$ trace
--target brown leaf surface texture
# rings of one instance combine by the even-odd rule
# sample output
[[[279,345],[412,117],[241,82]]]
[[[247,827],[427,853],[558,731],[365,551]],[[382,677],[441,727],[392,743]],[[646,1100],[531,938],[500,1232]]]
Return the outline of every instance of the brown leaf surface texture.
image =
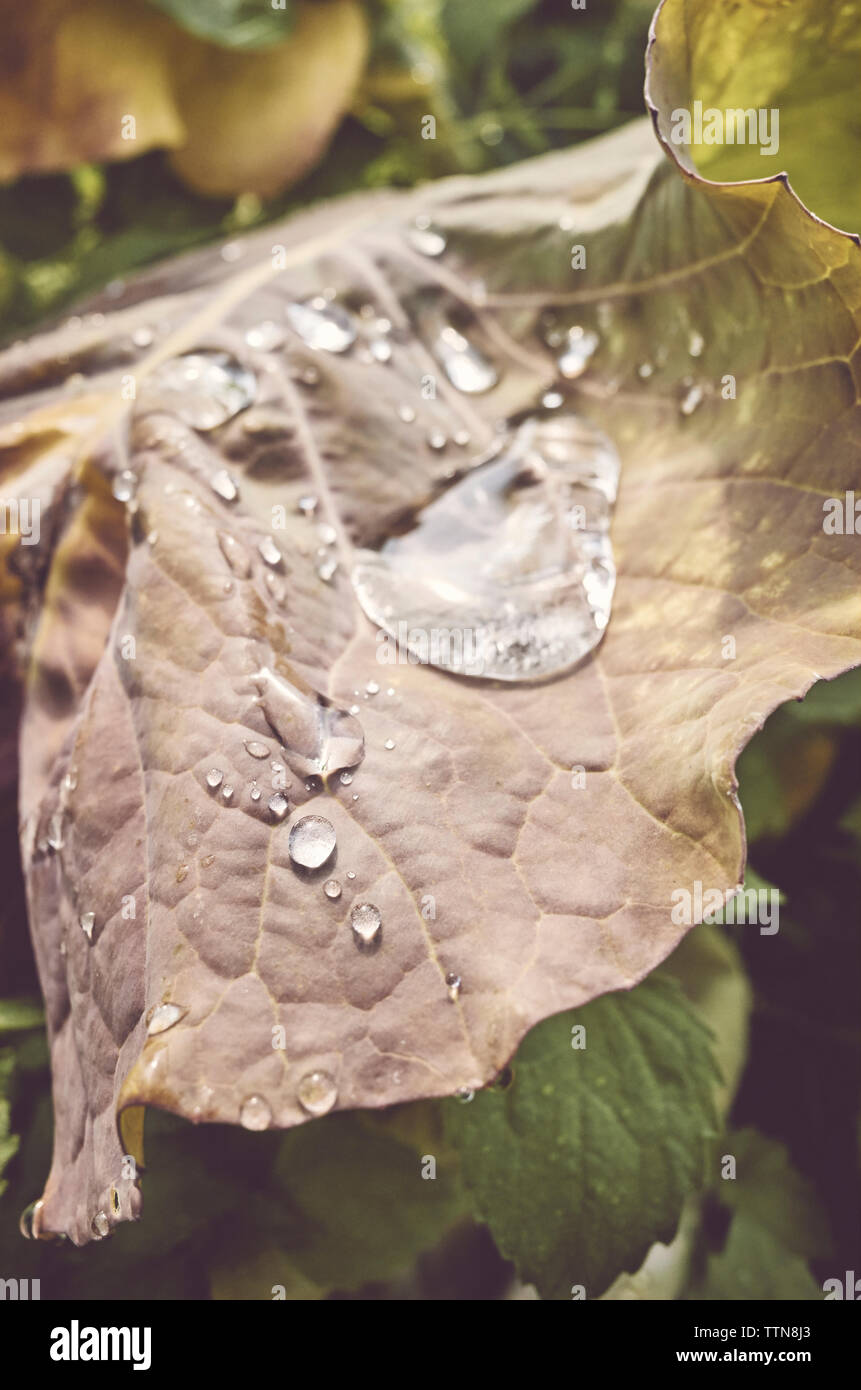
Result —
[[[289,1127],[308,1118],[302,1081],[317,1071],[331,1078],[338,1108],[377,1107],[486,1084],[541,1018],[640,980],[671,952],[687,928],[671,921],[671,891],[696,882],[728,892],[741,880],[745,844],[732,767],[741,748],[777,704],[861,660],[861,554],[856,537],[823,534],[823,501],[858,484],[859,245],[810,217],[782,181],[717,188],[678,174],[643,121],[595,144],[484,177],[323,207],[246,240],[238,263],[213,250],[157,268],[79,318],[8,351],[0,361],[0,426],[6,493],[42,499],[41,545],[6,547],[4,625],[26,688],[20,743],[20,816],[30,918],[47,1005],[54,1075],[55,1155],[36,1226],[83,1243],[139,1211],[140,1191],[122,1168],[143,1104],[161,1106],[191,1119]],[[566,409],[589,417],[615,440],[623,466],[612,532],[619,584],[603,644],[570,674],[545,683],[496,685],[416,665],[380,666],[375,631],[358,606],[349,579],[352,551],[389,533],[457,467],[491,446],[498,422],[532,411],[559,374],[545,331],[548,311],[600,340],[584,374],[563,384]],[[252,374],[256,399],[216,428],[193,428],[157,389],[163,364],[192,353],[222,353]],[[360,339],[345,353],[312,350],[288,325],[285,306],[329,289],[358,316]],[[450,317],[496,366],[499,384],[480,396],[450,387],[431,350],[440,314]],[[296,869],[287,851],[290,828],[304,814],[323,815],[336,830],[336,854],[318,871]],[[375,904],[383,921],[377,950],[357,950],[349,920],[357,903]],[[448,244],[442,256],[420,255],[407,232],[417,215],[430,218]],[[378,317],[390,320],[391,361],[378,362],[363,345]],[[113,499],[109,478],[128,468],[139,479],[133,508]],[[245,334],[271,322],[283,329],[283,343],[250,347]],[[286,776],[289,811],[279,820],[269,806]],[[154,1009],[167,1005],[172,1026],[148,1034]],[[586,246],[587,270],[571,271],[571,245]],[[259,548],[268,537],[284,557],[274,566]],[[737,378],[737,399],[720,394],[726,373]],[[420,394],[425,375],[437,378],[436,399]],[[280,737],[267,716],[265,669]],[[333,876],[343,892],[330,900],[321,885]],[[736,640],[735,660],[721,656],[726,634]]]

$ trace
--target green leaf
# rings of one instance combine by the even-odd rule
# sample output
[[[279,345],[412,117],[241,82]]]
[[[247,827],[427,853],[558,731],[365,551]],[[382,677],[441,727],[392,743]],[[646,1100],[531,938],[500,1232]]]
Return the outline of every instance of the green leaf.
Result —
[[[15,1032],[42,1027],[44,1023],[44,1014],[40,1005],[34,1001],[14,998],[16,999],[0,999],[0,1035]]]
[[[801,1256],[812,1257],[829,1254],[831,1245],[827,1222],[811,1187],[794,1167],[784,1146],[751,1128],[734,1133],[727,1141],[727,1152],[733,1154],[736,1160],[737,1179],[721,1181],[718,1194],[723,1203],[737,1214],[764,1227],[786,1250]]]
[[[446,1132],[458,1151],[477,1215],[488,1224],[502,1253],[516,1262],[521,1277],[536,1284],[543,1297],[569,1298],[572,1285],[583,1285],[587,1297],[597,1297],[621,1271],[638,1268],[651,1244],[673,1237],[685,1198],[702,1180],[706,1142],[716,1126],[713,1095],[717,1076],[708,1032],[676,984],[653,976],[630,992],[603,996],[577,1011],[558,1015],[531,1031],[517,1054],[511,1087],[481,1092],[471,1104],[448,1103]],[[585,1027],[585,1048],[574,1048],[576,1025]]]
[[[817,682],[804,699],[786,706],[787,711],[797,722],[836,725],[861,725],[861,666],[832,680]]]
[[[452,51],[457,57],[458,62],[470,68],[491,54],[508,27],[536,7],[537,0],[483,0],[481,12],[481,22],[476,22],[476,11],[462,0],[445,0],[442,15],[442,25]]]
[[[19,1146],[19,1137],[11,1133],[10,1116],[10,1095],[15,1062],[14,1050],[10,1048],[0,1049],[0,1194],[5,1190],[6,1183],[2,1178],[2,1173]]]
[[[727,5],[710,0],[664,0],[655,23],[653,90],[662,92],[666,111],[691,110],[694,101],[702,101],[705,136],[707,111],[757,111],[757,141],[721,139],[712,144],[702,137],[690,147],[690,158],[700,174],[716,182],[769,178],[785,171],[798,198],[817,216],[849,232],[861,229],[861,184],[857,176],[861,131],[858,109],[858,69],[861,40],[856,9],[842,0],[792,0],[788,7],[775,0]]]
[[[295,1129],[284,1137],[273,1175],[288,1196],[290,1210],[299,1213],[305,1224],[303,1235],[285,1253],[285,1276],[295,1269],[318,1286],[348,1290],[372,1281],[388,1279],[410,1268],[420,1253],[438,1243],[447,1230],[467,1212],[455,1158],[445,1146],[437,1107],[416,1105],[394,1111],[394,1118],[347,1113]],[[399,1133],[396,1125],[400,1117],[413,1125],[418,1116],[426,1120],[421,1129]],[[429,1157],[436,1160],[436,1177],[423,1177]],[[268,1289],[258,1296],[269,1297]]]
[[[719,1300],[751,1299],[756,1300],[816,1299],[822,1297],[805,1259],[830,1254],[832,1245],[827,1220],[812,1187],[794,1167],[784,1146],[751,1128],[727,1136],[724,1156],[734,1156],[736,1177],[717,1179],[714,1196],[733,1214],[723,1249],[708,1256],[704,1277],[686,1296],[696,1299]]]
[[[813,1300],[822,1298],[822,1292],[815,1283],[804,1260],[786,1249],[767,1227],[763,1226],[747,1212],[741,1212],[733,1219],[724,1249],[709,1258],[706,1278],[694,1288],[689,1297],[696,1300],[734,1301],[739,1300]]]
[[[197,37],[224,47],[251,50],[268,48],[282,41],[289,32],[293,21],[292,0],[284,0],[281,6],[275,8],[270,0],[148,0],[152,5],[169,15],[181,28]]]

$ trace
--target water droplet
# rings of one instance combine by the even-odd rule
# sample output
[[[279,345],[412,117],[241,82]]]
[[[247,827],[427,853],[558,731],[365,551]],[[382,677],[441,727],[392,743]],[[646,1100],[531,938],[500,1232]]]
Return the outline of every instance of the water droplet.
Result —
[[[245,335],[245,339],[249,346],[255,349],[267,352],[271,352],[283,345],[286,336],[282,328],[272,320],[265,320],[258,325],[248,330]]]
[[[457,1089],[454,1094],[456,1099],[462,1103],[470,1103],[474,1098],[474,1090],[466,1086],[464,1086]]]
[[[351,911],[351,925],[357,944],[367,946],[374,942],[380,933],[382,922],[381,913],[375,905],[368,903],[362,903],[354,906]]]
[[[154,333],[150,328],[143,326],[133,331],[131,336],[133,344],[137,347],[141,348],[145,348],[151,345],[154,340]]]
[[[307,515],[312,515],[318,506],[318,500],[316,496],[310,495],[306,495],[299,498],[297,506],[300,513]]]
[[[116,500],[126,503],[132,500],[135,496],[138,484],[138,479],[136,474],[130,470],[124,469],[113,476],[112,483],[112,494]]]
[[[447,443],[447,437],[443,431],[434,429],[429,435],[428,440],[429,447],[437,451],[444,449]]]
[[[269,756],[269,749],[264,743],[252,740],[247,740],[244,745],[249,755],[257,759],[263,759]]]
[[[59,852],[64,848],[65,842],[63,832],[63,815],[62,808],[52,815],[47,832],[46,841],[49,848],[55,852]]]
[[[229,784],[225,784],[222,789],[222,798],[228,803],[233,798],[234,792],[233,786]]]
[[[337,353],[345,352],[355,341],[357,334],[357,324],[353,315],[339,305],[330,302],[322,296],[317,296],[308,301],[289,303],[286,307],[286,315],[290,325],[306,344],[314,349]]]
[[[394,749],[396,745],[393,739],[389,738],[385,741],[384,748],[390,751]]]
[[[243,1127],[252,1131],[263,1131],[270,1126],[272,1119],[272,1112],[266,1100],[261,1095],[252,1095],[244,1101],[240,1109],[240,1122]]]
[[[79,917],[80,925],[87,939],[91,941],[95,922],[95,914],[92,912],[85,912]]]
[[[306,869],[317,869],[329,859],[335,848],[336,838],[334,827],[323,817],[315,815],[301,817],[291,828],[288,843],[288,852],[294,863]]]
[[[457,1002],[459,997],[462,984],[461,978],[457,973],[450,972],[445,975],[445,982],[447,987],[449,999],[453,1002]]]
[[[651,363],[647,362],[644,362],[638,366],[638,375],[643,379],[647,379],[651,377],[654,369]]]
[[[253,784],[250,791],[250,799],[255,802],[259,801],[261,797],[261,791],[259,787]]]
[[[560,408],[564,402],[564,397],[559,391],[551,390],[544,393],[541,399],[541,404],[547,409],[551,410]]]
[[[691,331],[689,338],[688,347],[689,355],[696,358],[702,354],[705,343],[703,336],[698,331]]]
[[[265,563],[273,567],[281,566],[283,555],[275,542],[270,536],[266,536],[258,542],[258,550]]]
[[[206,775],[206,783],[213,790],[218,788],[221,784],[223,779],[223,775],[222,771],[216,768],[211,768]]]
[[[339,780],[342,785],[349,786],[353,780],[353,774],[347,771],[343,771],[340,775]]]
[[[453,436],[454,443],[460,447],[466,447],[470,442],[471,437],[468,431],[464,429],[455,432]]]
[[[498,374],[495,368],[482,353],[451,325],[446,325],[440,330],[434,345],[434,349],[451,383],[460,391],[467,394],[480,394],[493,388],[498,383]]]
[[[441,255],[445,251],[447,243],[444,235],[432,226],[430,218],[426,215],[421,215],[416,218],[412,227],[408,228],[407,236],[410,243],[420,254],[433,258]]]
[[[38,1199],[27,1206],[22,1212],[19,1219],[19,1231],[27,1240],[38,1239],[40,1235],[41,1218],[44,1205],[44,1199]]]
[[[176,875],[176,882],[180,883],[184,881],[188,874],[188,865],[181,865],[177,868]]]
[[[356,872],[351,870],[346,873],[347,879],[351,881],[355,880],[356,876]]]
[[[224,245],[220,251],[221,258],[228,263],[235,263],[244,253],[244,248],[240,242],[229,242]]]
[[[417,513],[412,530],[385,540],[378,551],[359,551],[352,577],[360,604],[369,618],[407,648],[417,661],[467,676],[515,681],[549,677],[569,669],[597,645],[608,619],[616,579],[608,531],[619,471],[618,455],[608,439],[574,416],[568,414],[526,421],[508,436],[492,459],[474,468]],[[445,641],[433,641],[433,633],[444,633]]]
[[[286,588],[283,580],[270,569],[267,569],[264,574],[264,578],[267,589],[276,603],[283,604],[286,598]]]
[[[163,1003],[156,1006],[150,1011],[148,1016],[147,1031],[148,1035],[155,1035],[164,1032],[185,1016],[188,1010],[172,1003]]]
[[[254,375],[228,354],[221,352],[202,352],[172,358],[158,365],[141,383],[140,394],[149,409],[165,409],[195,429],[203,431],[218,427],[247,407],[256,398],[257,384]]]
[[[576,325],[569,330],[565,346],[557,360],[557,366],[562,376],[568,379],[577,378],[584,372],[599,344],[599,337],[593,332]]]
[[[368,695],[373,696],[379,693],[380,687],[378,683],[373,680],[369,680],[366,684],[365,690]]]
[[[323,890],[328,899],[335,900],[341,897],[342,890],[341,885],[339,881],[335,879],[328,879],[323,886]]]
[[[107,1237],[110,1233],[111,1228],[109,1219],[106,1213],[102,1209],[93,1217],[91,1228],[93,1235],[100,1239]]]
[[[398,408],[397,414],[402,421],[406,423],[411,423],[415,421],[416,417],[416,413],[413,407],[407,404],[401,404]]]
[[[238,498],[238,484],[236,480],[227,469],[220,469],[210,480],[210,484],[214,492],[225,501],[232,502]]]
[[[337,570],[337,560],[330,558],[321,562],[317,567],[316,571],[320,579],[327,583],[331,582]]]
[[[77,786],[77,774],[75,770],[71,769],[65,775],[63,779],[63,787],[68,792],[74,791]]]
[[[386,363],[390,361],[392,357],[392,349],[391,344],[385,337],[381,337],[370,340],[369,349],[372,356],[375,360],[381,363]]]
[[[240,578],[247,578],[251,568],[249,558],[244,548],[234,537],[223,531],[216,532],[220,549],[232,571]]]
[[[313,1117],[320,1117],[328,1113],[333,1107],[337,1099],[337,1088],[332,1077],[324,1071],[313,1071],[302,1078],[297,1089],[297,1097],[302,1108]]]
[[[328,523],[320,523],[317,527],[317,535],[325,546],[333,545],[337,539],[337,533],[334,527]]]
[[[681,403],[680,408],[682,414],[686,416],[692,415],[703,399],[703,391],[702,387],[698,385],[693,385],[687,392]]]
[[[279,821],[283,820],[289,808],[289,804],[286,798],[280,793],[276,793],[269,801],[268,808],[274,819]]]

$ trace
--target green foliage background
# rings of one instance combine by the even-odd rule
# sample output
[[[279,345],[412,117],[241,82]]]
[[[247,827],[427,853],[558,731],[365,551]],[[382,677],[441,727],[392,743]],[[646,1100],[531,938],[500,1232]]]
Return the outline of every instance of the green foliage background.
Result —
[[[785,894],[778,936],[760,936],[753,927],[717,928],[738,944],[754,992],[751,1045],[726,1133],[715,1110],[713,1042],[703,1017],[664,970],[634,990],[549,1021],[529,1035],[507,1075],[474,1099],[402,1107],[383,1115],[339,1114],[286,1135],[194,1128],[157,1113],[147,1118],[146,1220],[87,1250],[20,1240],[17,1216],[38,1191],[50,1167],[50,1072],[19,890],[5,895],[16,942],[0,1026],[0,1276],[41,1277],[43,1298],[270,1298],[276,1286],[289,1298],[495,1298],[510,1292],[516,1270],[550,1298],[565,1298],[578,1282],[594,1297],[623,1269],[635,1270],[654,1239],[671,1239],[685,1198],[699,1192],[701,1216],[680,1294],[696,1298],[820,1298],[823,1279],[857,1267],[859,1035],[858,904],[861,899],[861,673],[855,672],[778,711],[741,757],[740,775],[752,870]],[[467,0],[372,0],[373,47],[368,80],[323,162],[301,185],[267,204],[248,194],[226,202],[192,195],[157,152],[116,166],[88,166],[0,189],[0,309],[6,338],[60,313],[68,302],[157,258],[238,233],[326,195],[490,168],[583,139],[642,114],[643,56],[652,0],[603,0],[572,19],[562,0],[482,0],[480,24]],[[150,0],[190,31],[225,46],[262,47],[283,34],[265,0]],[[740,1178],[733,1184],[717,1178],[721,1153],[736,1154]],[[423,113],[437,117],[437,140],[419,138]],[[588,1050],[572,1051],[571,1028],[586,1026]],[[433,1154],[438,1177],[422,1182],[421,1164]]]

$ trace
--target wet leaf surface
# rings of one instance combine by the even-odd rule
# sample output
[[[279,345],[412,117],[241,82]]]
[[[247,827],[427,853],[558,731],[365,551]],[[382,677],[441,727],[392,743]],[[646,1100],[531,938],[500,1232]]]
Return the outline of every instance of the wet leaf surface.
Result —
[[[858,243],[811,218],[782,181],[713,187],[671,165],[644,122],[575,152],[409,194],[366,196],[321,208],[232,246],[161,266],[53,331],[11,348],[0,361],[0,433],[5,493],[41,501],[40,544],[3,543],[7,688],[25,691],[20,740],[20,819],[31,921],[51,1037],[56,1125],[54,1163],[35,1225],[83,1243],[140,1211],[140,1191],[123,1173],[123,1151],[138,1155],[139,1106],[155,1104],[193,1120],[288,1128],[327,1110],[383,1106],[486,1084],[541,1019],[643,979],[686,932],[671,916],[671,892],[696,883],[729,892],[741,878],[745,849],[732,769],[738,752],[777,704],[861,660],[861,557],[855,536],[823,532],[823,503],[858,484],[857,349],[861,280]],[[379,664],[380,642],[349,581],[355,556],[402,532],[416,512],[499,446],[499,423],[586,416],[618,451],[622,474],[610,534],[618,577],[608,629],[593,655],[556,680],[495,683],[409,663]],[[439,351],[440,325],[450,325],[494,372],[479,391],[457,389]],[[290,857],[289,832],[307,814],[329,822],[337,847],[316,870]],[[355,929],[359,909],[380,915],[370,936]]]

